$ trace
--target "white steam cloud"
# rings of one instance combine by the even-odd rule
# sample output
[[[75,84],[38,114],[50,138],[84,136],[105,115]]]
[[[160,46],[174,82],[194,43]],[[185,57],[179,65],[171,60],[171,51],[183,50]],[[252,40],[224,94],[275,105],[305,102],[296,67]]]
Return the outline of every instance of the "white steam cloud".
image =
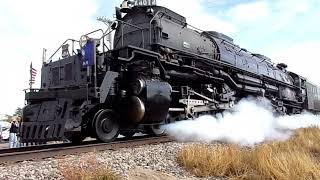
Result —
[[[306,112],[299,115],[285,116],[275,116],[272,111],[271,104],[268,100],[245,99],[239,102],[232,111],[226,111],[215,116],[206,115],[194,120],[181,121],[164,126],[168,134],[180,141],[198,141],[202,142],[223,141],[223,142],[239,144],[245,146],[250,146],[267,141],[280,140],[286,140],[292,135],[293,130],[315,126],[320,127],[320,117]]]

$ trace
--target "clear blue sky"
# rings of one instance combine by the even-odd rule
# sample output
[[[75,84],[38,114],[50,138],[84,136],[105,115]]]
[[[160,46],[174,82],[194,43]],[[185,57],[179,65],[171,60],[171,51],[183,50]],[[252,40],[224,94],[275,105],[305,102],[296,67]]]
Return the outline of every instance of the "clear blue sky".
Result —
[[[241,0],[158,0],[158,4],[170,8],[187,17],[187,22],[204,30],[214,30],[222,32],[234,38],[235,43],[253,52],[264,54],[272,58],[274,62],[284,62],[289,65],[289,70],[295,71],[306,77],[315,83],[320,84],[319,71],[320,31],[320,0]],[[114,12],[114,7],[120,5],[121,0],[57,0],[53,1],[45,0],[0,0],[0,42],[2,68],[0,76],[1,87],[0,98],[0,114],[12,114],[17,107],[22,107],[24,103],[24,94],[22,90],[28,87],[29,66],[32,61],[36,69],[41,70],[41,64],[42,48],[48,48],[48,56],[66,39],[70,37],[77,39],[83,34],[97,28],[106,28],[103,24],[96,21],[96,17],[104,15],[112,20]],[[36,87],[39,87],[40,80],[38,75]]]

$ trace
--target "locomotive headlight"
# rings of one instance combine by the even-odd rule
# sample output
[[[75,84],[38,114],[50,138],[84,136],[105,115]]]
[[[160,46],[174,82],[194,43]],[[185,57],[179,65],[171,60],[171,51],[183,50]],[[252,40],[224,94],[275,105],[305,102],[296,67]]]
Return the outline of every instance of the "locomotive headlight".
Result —
[[[89,39],[90,38],[86,35],[82,35],[84,36],[81,36],[79,44],[82,49],[87,43]]]

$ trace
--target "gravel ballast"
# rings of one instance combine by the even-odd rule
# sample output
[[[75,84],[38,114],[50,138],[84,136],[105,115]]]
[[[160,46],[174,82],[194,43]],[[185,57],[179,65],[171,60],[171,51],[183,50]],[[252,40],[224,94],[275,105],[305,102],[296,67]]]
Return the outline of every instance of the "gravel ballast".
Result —
[[[191,143],[177,143],[173,142],[169,143],[154,145],[148,145],[132,148],[125,148],[114,151],[108,151],[87,153],[78,155],[72,155],[60,158],[52,158],[41,161],[33,162],[24,162],[12,165],[0,166],[0,179],[64,179],[59,168],[61,164],[70,164],[71,167],[76,166],[85,166],[85,161],[89,159],[96,161],[101,167],[105,167],[120,175],[124,179],[129,179],[129,172],[135,169],[144,169],[167,174],[176,178],[177,179],[197,179],[177,164],[176,160],[177,154],[184,146],[193,144]]]

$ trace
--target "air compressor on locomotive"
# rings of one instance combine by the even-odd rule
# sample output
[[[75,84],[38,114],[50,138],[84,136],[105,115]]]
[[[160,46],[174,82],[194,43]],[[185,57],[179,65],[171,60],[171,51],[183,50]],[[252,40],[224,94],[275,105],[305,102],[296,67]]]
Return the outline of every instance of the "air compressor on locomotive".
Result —
[[[320,111],[320,89],[297,74],[286,70],[287,65],[283,64],[274,65],[270,59],[264,55],[252,53],[234,44],[233,39],[221,33],[213,31],[202,31],[186,23],[186,18],[164,7],[157,6],[155,0],[138,0],[132,1],[124,0],[120,8],[116,8],[116,19],[107,31],[99,30],[83,35],[79,41],[70,39],[61,45],[62,57],[55,61],[51,58],[43,64],[41,74],[41,87],[37,89],[31,89],[25,96],[27,104],[23,110],[23,117],[20,128],[20,134],[22,142],[46,142],[66,138],[74,142],[80,142],[86,137],[93,137],[105,142],[113,141],[120,133],[128,138],[138,131],[154,135],[162,135],[164,131],[161,125],[189,118],[194,118],[203,114],[213,114],[232,108],[234,104],[242,98],[249,96],[262,96],[268,98],[273,104],[275,111],[282,114],[293,114],[300,113],[304,110],[315,112]],[[113,48],[108,48],[106,41],[113,32]],[[101,32],[100,38],[91,38],[92,34]],[[76,42],[80,45],[80,49],[73,49]]]

